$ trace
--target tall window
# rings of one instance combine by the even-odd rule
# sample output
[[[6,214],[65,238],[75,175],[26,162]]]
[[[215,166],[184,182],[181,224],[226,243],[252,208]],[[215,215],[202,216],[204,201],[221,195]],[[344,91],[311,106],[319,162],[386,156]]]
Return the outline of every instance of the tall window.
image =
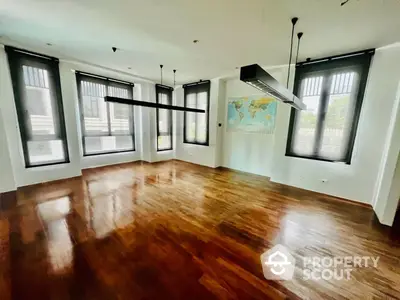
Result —
[[[157,109],[157,151],[172,150],[172,110],[164,109]],[[173,89],[169,87],[161,85],[156,85],[156,101],[161,104],[172,105],[172,93]]]
[[[19,125],[25,163],[26,167],[34,167],[69,162],[67,142],[60,84],[60,80],[58,62],[56,58],[49,57],[6,46],[9,64]]]
[[[371,58],[374,50],[347,56],[341,58],[327,59],[315,62],[308,62],[298,65],[296,69],[295,92],[307,106],[307,110],[299,111],[292,109],[286,155],[320,160],[345,162],[350,164],[365,87]]]
[[[184,85],[184,101],[185,107],[200,109],[207,111],[204,113],[184,112],[184,143],[189,143],[193,144],[206,145],[208,146],[209,142],[209,114],[210,92],[210,81],[200,81],[200,82],[189,84]]]
[[[122,104],[105,102],[103,97],[108,96],[133,99],[133,84],[127,83],[112,79],[99,77],[83,73],[77,72],[76,75],[81,117],[83,151],[85,156],[120,152],[135,151],[134,133],[133,106]]]

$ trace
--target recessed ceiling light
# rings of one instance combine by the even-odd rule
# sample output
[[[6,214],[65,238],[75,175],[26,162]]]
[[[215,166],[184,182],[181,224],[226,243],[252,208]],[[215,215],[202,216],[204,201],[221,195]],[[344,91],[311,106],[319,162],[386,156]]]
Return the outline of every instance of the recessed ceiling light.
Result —
[[[47,46],[52,46],[52,44],[50,43],[46,43]]]
[[[199,42],[200,41],[196,39],[192,41],[194,42],[192,43],[196,43],[195,44]]]

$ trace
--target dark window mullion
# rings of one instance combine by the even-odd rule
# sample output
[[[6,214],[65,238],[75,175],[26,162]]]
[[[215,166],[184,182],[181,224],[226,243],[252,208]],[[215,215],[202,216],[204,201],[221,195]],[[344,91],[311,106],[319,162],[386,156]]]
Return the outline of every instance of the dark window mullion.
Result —
[[[80,111],[81,131],[82,144],[83,154],[85,157],[86,153],[86,143],[85,139],[86,133],[84,117],[84,110],[82,92],[82,81],[79,74],[76,74],[77,83],[78,101],[79,99],[78,103]]]
[[[130,126],[131,133],[133,145],[133,149],[135,152],[136,147],[135,138],[135,133],[134,116],[134,106],[131,106],[129,110],[129,118],[128,118]],[[133,99],[133,88],[131,85],[128,90],[128,98]]]
[[[319,103],[318,116],[314,146],[313,155],[318,156],[320,153],[322,141],[322,137],[327,110],[328,108],[330,91],[332,80],[332,72],[328,72],[323,75],[323,82],[320,99]]]
[[[198,136],[198,113],[195,113],[195,143],[199,143]],[[199,99],[198,95],[199,95],[198,91],[196,91],[195,96],[195,108],[198,108],[199,107],[198,103]]]
[[[109,102],[106,102],[106,111],[107,115],[108,131],[108,136],[112,136],[111,127],[111,125],[110,104]],[[110,96],[109,91],[109,81],[107,78],[106,82],[106,86],[105,91],[106,89],[106,95],[109,96]]]

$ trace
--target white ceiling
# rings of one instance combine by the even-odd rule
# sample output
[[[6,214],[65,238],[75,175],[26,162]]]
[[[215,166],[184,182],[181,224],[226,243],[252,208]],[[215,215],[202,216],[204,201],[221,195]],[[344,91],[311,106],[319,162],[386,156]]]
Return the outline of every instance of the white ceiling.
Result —
[[[339,4],[344,0],[0,0],[0,29],[1,41],[6,44],[22,45],[27,48],[64,58],[82,61],[126,72],[159,82],[159,64],[164,64],[164,78],[171,83],[172,69],[177,68],[177,81],[181,83],[213,78],[234,73],[235,67],[255,63],[266,66],[287,64],[291,29],[290,19],[295,16],[299,17],[297,31],[304,31],[300,53],[301,60],[310,57],[314,58],[391,44],[400,40],[400,0],[350,0],[344,7]],[[115,54],[111,50],[112,45],[121,48]],[[198,44],[191,43],[195,39],[200,40]]]

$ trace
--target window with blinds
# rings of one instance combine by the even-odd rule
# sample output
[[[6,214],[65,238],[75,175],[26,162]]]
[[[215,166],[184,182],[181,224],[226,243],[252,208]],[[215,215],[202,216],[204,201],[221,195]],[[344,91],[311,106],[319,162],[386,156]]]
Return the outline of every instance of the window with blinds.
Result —
[[[164,109],[157,109],[157,151],[164,151],[173,149],[172,142],[172,110]],[[169,87],[161,85],[156,85],[156,102],[161,104],[172,105],[172,93],[173,89]]]
[[[292,110],[286,155],[320,160],[345,162],[350,164],[363,97],[372,53],[368,52],[338,59],[309,64],[301,65],[296,68],[295,92],[307,106],[306,110],[298,111]]]
[[[133,84],[123,82],[108,78],[103,78],[77,72],[76,75],[81,117],[83,151],[85,156],[131,151],[135,151],[134,134],[134,129],[133,106],[124,104],[104,102],[104,96],[110,96],[128,99],[133,99]]]
[[[210,93],[210,81],[200,81],[200,82],[189,84],[184,85],[184,103],[185,107],[200,109],[207,111],[204,113],[184,112],[184,143],[196,144],[209,146],[209,115]]]
[[[67,142],[62,100],[58,62],[56,58],[49,57],[6,46],[5,47],[8,57],[16,107],[21,138],[24,157],[26,167],[34,167],[69,162]]]

